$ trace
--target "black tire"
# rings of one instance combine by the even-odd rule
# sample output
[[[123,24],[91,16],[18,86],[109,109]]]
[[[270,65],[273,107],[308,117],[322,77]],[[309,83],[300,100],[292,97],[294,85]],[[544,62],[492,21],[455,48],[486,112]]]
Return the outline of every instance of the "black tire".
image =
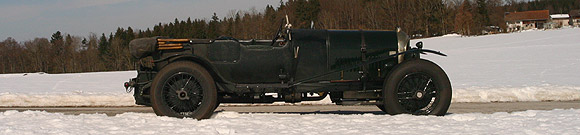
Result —
[[[428,115],[434,115],[441,116],[446,114],[451,102],[452,94],[451,84],[447,75],[440,67],[431,61],[421,59],[417,59],[404,62],[394,68],[383,84],[383,104],[387,113],[393,115],[399,114]]]
[[[220,103],[221,102],[217,102],[215,105],[213,110],[215,110],[219,107]]]
[[[387,113],[387,111],[384,105],[382,104],[378,105],[376,105],[381,111]]]
[[[170,64],[165,67],[157,74],[152,83],[151,96],[151,104],[154,111],[158,116],[166,116],[182,118],[186,117],[198,119],[206,119],[211,117],[217,103],[217,93],[215,83],[212,77],[206,69],[196,63],[185,61],[179,61]]]

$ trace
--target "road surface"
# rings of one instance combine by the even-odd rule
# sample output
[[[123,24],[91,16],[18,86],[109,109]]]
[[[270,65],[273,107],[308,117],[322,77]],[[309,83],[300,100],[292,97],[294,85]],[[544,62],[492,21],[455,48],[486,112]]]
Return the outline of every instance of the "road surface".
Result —
[[[280,113],[303,114],[360,114],[365,113],[384,114],[375,106],[349,106],[327,105],[287,105],[277,106],[265,105],[243,106],[222,105],[216,109],[216,112],[221,111],[233,111],[241,113]],[[489,103],[452,103],[448,113],[483,113],[506,112],[533,110],[571,109],[570,108],[580,109],[580,101],[555,101],[553,102],[511,102]],[[127,112],[148,113],[154,113],[151,107],[0,107],[0,113],[9,110],[16,110],[20,111],[33,110],[61,113],[74,115],[83,114],[93,114],[97,113],[106,114],[110,116]]]

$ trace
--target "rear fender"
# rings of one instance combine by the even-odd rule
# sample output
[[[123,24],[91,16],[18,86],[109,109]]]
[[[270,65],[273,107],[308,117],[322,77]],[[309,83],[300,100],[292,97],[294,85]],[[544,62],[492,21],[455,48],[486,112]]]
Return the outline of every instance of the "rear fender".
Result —
[[[182,54],[178,55],[175,55],[161,60],[165,60],[169,63],[173,63],[172,62],[185,60],[186,61],[191,61],[201,65],[202,66],[210,73],[215,81],[219,83],[232,84],[232,83],[226,80],[218,73],[216,68],[210,64],[208,60],[206,60],[203,58],[189,54]]]

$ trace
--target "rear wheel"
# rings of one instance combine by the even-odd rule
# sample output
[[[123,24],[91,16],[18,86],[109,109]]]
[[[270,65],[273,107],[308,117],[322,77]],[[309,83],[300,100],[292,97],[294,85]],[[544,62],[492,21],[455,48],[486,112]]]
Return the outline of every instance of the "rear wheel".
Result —
[[[451,85],[447,75],[445,73],[440,67],[433,62],[421,59],[407,61],[395,67],[385,81],[383,88],[383,99],[384,111],[392,115],[404,113],[418,115],[445,115],[450,105],[451,99]]]
[[[179,61],[170,64],[161,70],[154,79],[152,85],[151,100],[153,109],[157,115],[161,116],[180,117],[187,117],[199,119],[207,119],[212,115],[217,103],[217,93],[214,81],[210,74],[201,66],[193,62]]]

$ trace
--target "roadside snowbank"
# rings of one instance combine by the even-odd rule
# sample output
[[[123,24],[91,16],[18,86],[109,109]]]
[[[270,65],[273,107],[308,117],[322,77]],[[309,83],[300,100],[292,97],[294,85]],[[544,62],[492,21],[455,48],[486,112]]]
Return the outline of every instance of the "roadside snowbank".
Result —
[[[219,112],[211,119],[198,121],[193,119],[182,119],[156,116],[151,113],[125,113],[111,117],[101,114],[66,115],[59,113],[52,113],[33,111],[18,112],[14,111],[0,112],[0,134],[205,134],[297,134],[374,134],[456,134],[460,133],[479,134],[580,134],[580,110],[576,109],[560,110],[540,111],[532,110],[521,112],[507,113],[503,112],[490,114],[470,113],[466,114],[452,114],[441,117],[433,116],[391,115],[359,114],[346,115],[330,114],[293,114],[259,113],[242,114],[235,112]]]
[[[510,102],[533,101],[575,101],[580,100],[580,87],[568,86],[539,85],[539,86],[508,87],[476,87],[476,86],[464,88],[453,89],[453,95],[452,102]]]
[[[118,93],[120,94],[102,92],[100,93],[86,93],[78,92],[80,93],[71,92],[69,93],[0,93],[0,106],[135,106],[135,101],[131,94],[123,93]]]

